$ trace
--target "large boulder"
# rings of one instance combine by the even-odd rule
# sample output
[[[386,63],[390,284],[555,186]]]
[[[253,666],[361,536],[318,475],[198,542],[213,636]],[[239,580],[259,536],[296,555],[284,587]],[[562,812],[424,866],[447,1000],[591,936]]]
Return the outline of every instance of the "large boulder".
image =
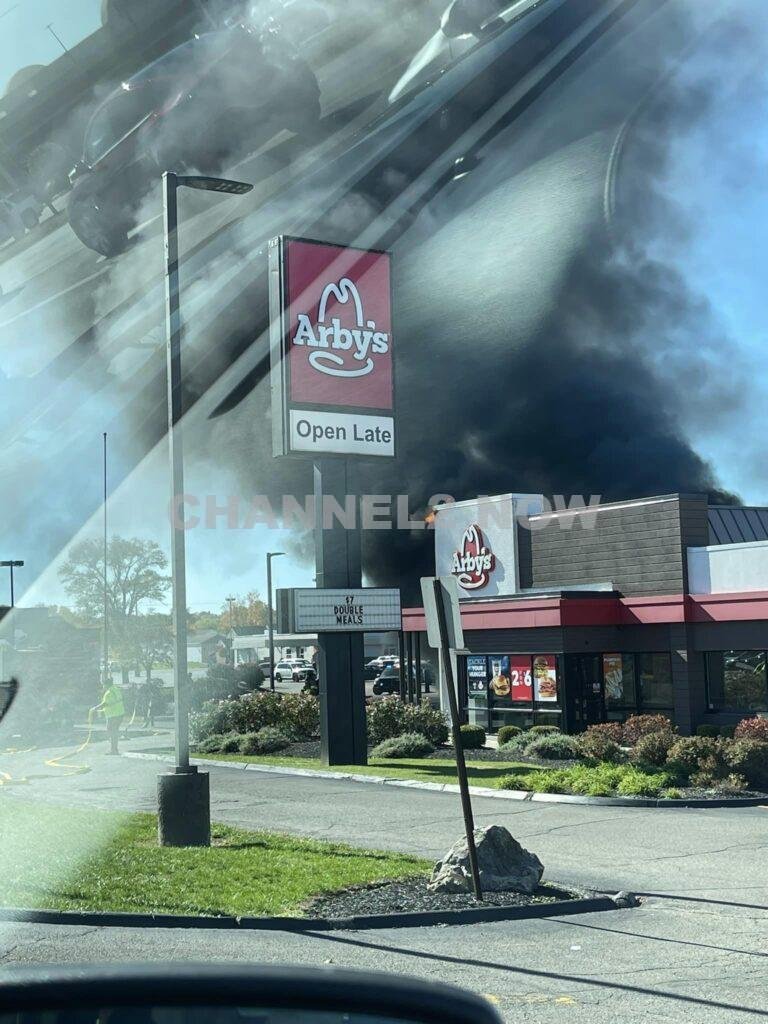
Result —
[[[537,856],[524,849],[505,827],[493,825],[474,830],[481,884],[483,891],[514,891],[532,894],[539,884],[544,868]],[[428,887],[433,892],[457,893],[474,891],[466,837],[462,837],[435,866]]]

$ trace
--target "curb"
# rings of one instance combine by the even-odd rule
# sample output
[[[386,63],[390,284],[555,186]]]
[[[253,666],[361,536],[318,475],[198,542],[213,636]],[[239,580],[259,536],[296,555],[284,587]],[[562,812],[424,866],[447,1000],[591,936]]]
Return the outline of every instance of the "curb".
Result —
[[[450,911],[437,911],[355,916],[342,918],[258,917],[217,917],[109,912],[55,911],[48,910],[0,909],[0,921],[7,923],[30,923],[73,926],[183,928],[223,930],[257,930],[305,932],[399,928],[491,922],[542,918],[626,909],[627,903],[608,896],[593,897],[525,906],[473,908]]]
[[[578,804],[583,805],[657,808],[741,808],[768,805],[768,797],[706,799],[702,798],[671,799],[617,797],[595,797],[565,794],[533,793],[527,791],[501,790],[477,786],[469,786],[469,793],[474,796],[517,801]],[[223,761],[212,759],[190,758],[190,763],[203,767],[208,766],[243,771],[255,771],[261,773],[336,780],[457,794],[461,791],[457,784],[442,784],[372,775],[255,764],[249,762]],[[166,756],[147,752],[126,752],[123,757],[173,763],[173,759]]]

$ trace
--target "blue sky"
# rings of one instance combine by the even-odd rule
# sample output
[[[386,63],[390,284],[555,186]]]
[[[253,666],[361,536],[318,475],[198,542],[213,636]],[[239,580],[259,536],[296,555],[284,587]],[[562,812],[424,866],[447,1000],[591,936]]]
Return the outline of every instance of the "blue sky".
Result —
[[[62,48],[46,27],[49,23],[66,46],[71,47],[100,26],[101,0],[0,0],[0,92],[4,90],[9,79],[19,68],[32,64],[48,64],[62,53]]]

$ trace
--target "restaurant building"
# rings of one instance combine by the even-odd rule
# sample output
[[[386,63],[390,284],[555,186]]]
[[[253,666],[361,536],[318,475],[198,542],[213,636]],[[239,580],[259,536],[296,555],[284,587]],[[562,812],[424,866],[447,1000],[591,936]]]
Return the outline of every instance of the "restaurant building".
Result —
[[[768,508],[709,506],[705,495],[672,494],[619,502],[559,507],[536,495],[504,495],[441,506],[435,513],[436,574],[457,576],[466,651],[455,659],[464,719],[495,733],[502,725],[554,724],[569,732],[639,713],[665,713],[685,735],[702,723],[733,725],[743,717],[768,710]],[[422,607],[403,610],[407,652],[423,649],[426,624]]]

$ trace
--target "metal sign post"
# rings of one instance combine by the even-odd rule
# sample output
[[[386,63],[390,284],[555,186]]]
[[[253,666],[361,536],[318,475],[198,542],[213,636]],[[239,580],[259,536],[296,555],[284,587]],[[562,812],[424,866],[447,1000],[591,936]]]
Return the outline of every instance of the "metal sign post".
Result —
[[[474,835],[474,823],[463,748],[461,741],[460,724],[453,669],[452,654],[464,648],[458,601],[458,592],[455,577],[439,578],[422,578],[422,591],[427,622],[430,646],[437,647],[441,653],[446,675],[446,687],[451,718],[452,732],[470,865],[476,899],[482,901],[482,891]]]

